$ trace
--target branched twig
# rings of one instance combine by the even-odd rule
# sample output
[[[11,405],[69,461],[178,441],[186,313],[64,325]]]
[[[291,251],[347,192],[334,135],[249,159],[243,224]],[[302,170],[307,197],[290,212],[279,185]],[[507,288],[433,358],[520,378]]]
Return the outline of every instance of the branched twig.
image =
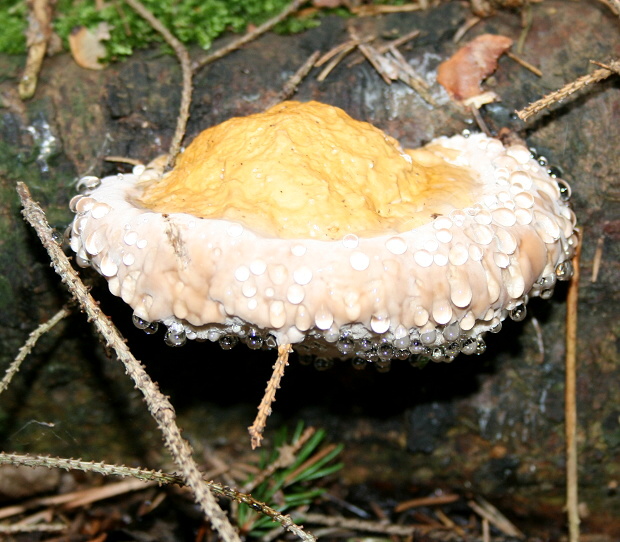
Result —
[[[193,68],[195,71],[214,61],[219,59],[236,50],[268,31],[300,8],[308,0],[293,0],[281,13],[255,28],[255,29],[236,39],[227,45],[208,55],[194,63]]]
[[[526,121],[531,117],[535,115],[554,104],[560,102],[574,93],[589,85],[599,82],[620,71],[620,61],[614,60],[607,66],[580,77],[574,81],[565,85],[560,89],[545,96],[539,100],[516,112],[517,115],[521,120]]]
[[[164,472],[112,464],[107,464],[103,462],[91,462],[72,459],[4,453],[0,453],[0,464],[8,464],[20,466],[55,468],[67,470],[77,470],[110,476],[129,477],[144,482],[155,482],[159,484],[174,484],[182,486],[186,485],[184,478],[178,475]],[[206,483],[213,493],[231,499],[249,506],[254,510],[266,515],[303,540],[313,542],[315,538],[293,522],[290,516],[280,513],[266,504],[255,499],[251,495],[236,490],[227,486],[211,481]],[[38,504],[40,499],[32,502]],[[307,430],[298,441],[301,441]]]
[[[13,377],[19,370],[23,361],[32,350],[40,337],[52,329],[56,324],[69,315],[71,311],[65,306],[47,321],[42,324],[30,333],[29,337],[19,351],[15,359],[7,369],[5,375],[0,383],[0,394],[7,388]]]
[[[23,183],[18,183],[17,188],[22,204],[24,217],[36,231],[51,259],[52,265],[97,330],[105,340],[107,346],[112,347],[137,387],[144,396],[149,410],[163,434],[165,442],[182,474],[185,481],[192,490],[199,505],[206,516],[225,541],[239,541],[239,537],[207,486],[192,456],[192,451],[188,442],[184,440],[177,424],[175,412],[167,397],[163,395],[144,369],[130,351],[120,333],[100,308],[70,264],[69,260],[53,237],[53,233],[41,208],[31,197],[27,186]]]
[[[578,542],[579,538],[578,487],[577,436],[576,374],[577,340],[578,299],[580,272],[580,256],[582,243],[580,239],[573,260],[573,276],[567,294],[566,332],[565,403],[566,459],[566,504],[569,528],[569,542]]]
[[[128,4],[158,32],[173,49],[180,63],[182,71],[182,90],[181,103],[175,131],[170,146],[168,154],[168,158],[165,169],[173,167],[177,156],[180,150],[186,127],[189,116],[189,109],[191,104],[192,86],[192,72],[189,54],[184,46],[140,1],[138,0],[125,0]]]
[[[278,356],[273,368],[273,372],[271,377],[267,384],[266,390],[258,408],[258,413],[252,425],[248,428],[251,438],[251,442],[252,448],[260,447],[262,439],[262,434],[264,430],[268,416],[271,414],[271,406],[275,399],[276,392],[280,385],[281,378],[283,377],[285,368],[288,364],[288,360],[291,344],[285,344],[278,347]]]

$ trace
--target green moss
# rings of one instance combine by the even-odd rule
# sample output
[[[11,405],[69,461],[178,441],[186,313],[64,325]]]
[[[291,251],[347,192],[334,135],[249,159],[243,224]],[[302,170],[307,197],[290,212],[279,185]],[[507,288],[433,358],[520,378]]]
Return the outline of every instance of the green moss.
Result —
[[[0,1],[0,19],[2,22],[2,30],[0,33],[0,52],[11,54],[17,54],[25,52],[26,48],[25,35],[27,24],[27,9],[26,2],[22,0],[18,1]]]
[[[227,31],[244,32],[249,24],[260,24],[279,13],[289,4],[289,0],[142,0],[144,5],[185,44],[197,44],[208,50],[216,37]],[[67,47],[67,39],[73,29],[78,26],[94,27],[104,21],[112,27],[110,40],[106,42],[109,59],[115,59],[130,55],[134,50],[162,40],[161,36],[143,19],[121,1],[107,2],[103,9],[97,11],[94,0],[58,0],[54,13],[54,28]],[[25,35],[27,24],[27,9],[25,0],[4,2],[0,1],[0,14],[4,29],[0,34],[0,52],[13,54],[25,52]],[[287,33],[298,32],[319,23],[311,17],[299,18],[293,17],[277,26],[277,31]]]

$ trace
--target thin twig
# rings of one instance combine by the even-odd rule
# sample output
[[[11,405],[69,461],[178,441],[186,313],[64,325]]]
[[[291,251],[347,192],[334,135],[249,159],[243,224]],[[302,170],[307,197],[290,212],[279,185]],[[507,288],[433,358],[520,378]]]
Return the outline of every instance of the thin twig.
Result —
[[[304,4],[309,0],[293,0],[281,13],[265,22],[246,34],[234,40],[225,46],[197,61],[192,65],[194,72],[208,64],[213,62],[240,48],[244,45],[257,38],[285,19],[300,8]]]
[[[425,80],[420,77],[395,46],[391,44],[389,51],[396,61],[399,70],[399,79],[410,87],[425,101],[432,106],[436,106],[436,102],[432,97],[430,93],[429,87]]]
[[[317,77],[317,81],[321,82],[325,80],[329,74],[345,57],[357,47],[358,43],[353,40],[349,40],[351,41],[345,43],[346,47],[340,49],[327,65],[321,72]]]
[[[420,30],[416,29],[396,39],[376,45],[376,49],[379,53],[383,54],[388,52],[392,47],[397,48],[406,43],[419,36]],[[351,61],[347,66],[351,67],[363,61],[363,58],[359,58]],[[368,36],[367,41],[371,41],[376,38],[373,36]]]
[[[597,241],[596,247],[592,264],[591,282],[593,283],[597,282],[603,255],[604,244],[606,235],[602,234]]]
[[[519,56],[518,56],[510,51],[505,51],[505,55],[512,60],[533,73],[538,77],[542,77],[543,74],[542,71],[532,64],[528,62]]]
[[[0,464],[8,464],[21,466],[55,468],[67,470],[77,470],[111,476],[130,477],[135,480],[142,482],[142,485],[137,484],[121,486],[117,484],[109,484],[103,488],[113,486],[106,492],[108,496],[149,486],[144,483],[187,485],[181,476],[164,472],[99,462],[90,462],[80,460],[18,454],[0,453]],[[266,504],[255,499],[249,494],[240,492],[227,486],[212,481],[205,482],[214,493],[245,504],[262,513],[281,524],[285,528],[307,542],[314,542],[314,536],[295,524],[290,517],[277,511]],[[93,502],[95,496],[99,499],[104,498],[100,487],[57,496],[34,499],[18,505],[0,509],[0,519],[23,513],[30,509],[41,506],[64,505],[75,507],[86,502]]]
[[[399,513],[409,509],[424,506],[435,506],[453,503],[459,500],[459,496],[455,494],[444,494],[446,495],[441,495],[417,498],[404,501],[395,506],[394,511],[395,513]]]
[[[345,529],[350,529],[358,531],[382,533],[383,534],[401,536],[411,536],[426,533],[432,529],[438,529],[449,530],[444,527],[440,527],[421,525],[400,525],[368,520],[354,519],[333,515],[328,516],[314,513],[301,513],[299,514],[293,514],[296,519],[299,518],[309,523],[328,526],[333,526]]]
[[[192,72],[190,58],[186,48],[139,0],[124,0],[158,32],[173,49],[180,63],[182,72],[182,89],[181,102],[177,121],[177,125],[169,148],[168,157],[165,169],[173,167],[177,156],[179,153],[189,117],[189,109],[191,104],[192,88]]]
[[[103,160],[111,162],[119,163],[123,163],[135,166],[143,164],[140,160],[128,157],[119,156],[113,155],[103,156]]]
[[[468,18],[455,33],[452,40],[453,43],[457,43],[463,38],[466,33],[482,20],[482,18],[478,16],[473,16]]]
[[[320,55],[320,51],[317,50],[312,53],[301,66],[286,83],[277,97],[277,101],[284,101],[290,99],[296,92],[298,87],[303,80],[311,71]]]
[[[163,434],[164,440],[182,474],[185,481],[192,490],[197,502],[208,519],[226,542],[239,541],[239,537],[207,486],[192,456],[192,450],[188,442],[184,440],[177,424],[174,409],[166,396],[162,394],[143,367],[134,357],[120,333],[114,325],[102,311],[83,283],[59,245],[54,239],[52,230],[42,209],[32,198],[26,185],[20,182],[16,185],[23,207],[22,214],[35,230],[50,257],[52,265],[95,327],[104,339],[108,347],[112,347],[125,369],[145,398],[149,411]]]
[[[615,60],[610,63],[608,67],[599,69],[590,74],[583,75],[574,81],[532,103],[526,107],[516,112],[517,116],[523,121],[527,121],[531,117],[535,115],[554,104],[560,102],[576,92],[587,86],[605,79],[620,69],[620,61]]]
[[[566,468],[566,503],[569,531],[569,542],[578,542],[579,538],[578,483],[577,436],[576,376],[578,304],[580,269],[580,257],[582,244],[581,239],[577,246],[575,255],[572,260],[573,266],[573,276],[568,289],[567,298],[566,330],[565,393]]]
[[[476,501],[472,500],[468,501],[468,505],[482,518],[487,520],[503,533],[509,536],[521,539],[525,539],[525,535],[504,516],[498,509],[488,502],[480,497],[478,497]]]
[[[20,524],[14,525],[0,525],[0,534],[8,535],[9,534],[32,533],[53,533],[62,532],[68,529],[68,525],[61,523],[53,523],[51,524],[40,524],[24,525]]]
[[[258,408],[258,413],[252,425],[248,428],[251,438],[251,444],[253,449],[260,447],[262,439],[262,434],[266,425],[266,421],[271,412],[271,406],[275,399],[276,390],[280,387],[280,382],[284,374],[285,368],[288,364],[288,359],[291,348],[291,344],[285,344],[278,347],[278,356],[273,368],[273,372],[269,380],[264,394]]]
[[[66,305],[58,311],[55,315],[32,331],[22,347],[20,349],[14,360],[6,370],[5,375],[0,383],[0,394],[5,391],[14,376],[19,370],[23,361],[33,349],[39,338],[49,331],[59,322],[71,313]]]
[[[27,31],[28,53],[24,70],[18,86],[19,97],[23,100],[31,98],[34,94],[36,90],[38,80],[38,76],[47,50],[49,41],[52,34],[52,3],[48,0],[32,0],[27,2],[29,9],[29,27]]]

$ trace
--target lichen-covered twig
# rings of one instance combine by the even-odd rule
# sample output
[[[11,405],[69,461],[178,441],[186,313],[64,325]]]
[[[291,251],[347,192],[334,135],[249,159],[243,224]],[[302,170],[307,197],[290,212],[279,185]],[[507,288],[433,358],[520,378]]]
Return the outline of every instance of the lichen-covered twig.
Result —
[[[579,538],[578,485],[577,432],[576,374],[577,342],[578,301],[580,272],[580,258],[582,242],[579,242],[573,260],[573,276],[567,294],[566,336],[565,387],[566,478],[566,504],[569,532],[569,542],[578,542]]]
[[[50,257],[53,267],[105,341],[107,346],[112,348],[139,390],[144,395],[149,411],[163,434],[164,440],[187,485],[191,488],[198,503],[205,515],[226,542],[239,542],[239,536],[219,506],[204,480],[192,456],[192,450],[188,442],[184,440],[177,424],[174,408],[130,351],[119,331],[102,311],[83,283],[59,245],[54,239],[53,232],[41,207],[33,200],[25,183],[18,183],[17,188],[22,204],[24,217],[35,230]]]
[[[276,25],[284,20],[290,15],[296,11],[309,0],[293,0],[282,12],[257,27],[239,38],[234,40],[227,45],[217,50],[194,63],[192,68],[196,71],[204,66],[217,60],[236,50],[270,30]]]
[[[65,306],[58,311],[55,315],[32,331],[22,347],[20,349],[14,360],[6,370],[5,375],[0,383],[0,394],[7,388],[13,377],[19,370],[23,361],[32,350],[39,338],[52,329],[60,321],[70,314],[69,308]]]
[[[271,406],[275,399],[276,390],[280,387],[280,382],[284,374],[285,367],[288,365],[288,358],[291,347],[290,343],[278,346],[278,356],[273,368],[273,372],[268,383],[263,397],[258,408],[258,413],[252,425],[248,428],[251,438],[251,444],[253,449],[260,447],[262,439],[262,434],[266,425],[266,421],[271,412]]]
[[[177,118],[177,125],[170,146],[168,154],[168,160],[165,169],[173,167],[177,156],[179,153],[189,117],[189,109],[191,104],[192,88],[192,71],[190,58],[186,48],[139,0],[124,0],[158,32],[173,49],[180,63],[182,72],[182,93],[179,114]]]
[[[576,92],[589,85],[599,82],[620,71],[620,61],[614,60],[604,67],[593,72],[580,77],[574,81],[532,103],[526,107],[516,112],[517,115],[521,120],[526,121],[535,115],[554,104],[560,102]]]
[[[129,477],[144,482],[155,482],[159,484],[173,484],[184,486],[186,481],[181,476],[164,472],[99,462],[92,462],[80,460],[21,454],[0,453],[0,464],[8,464],[20,466],[55,468],[67,470],[77,470],[110,476]],[[280,513],[266,504],[255,499],[251,495],[236,490],[227,486],[211,481],[206,483],[213,493],[242,503],[280,523],[283,527],[307,542],[314,542],[315,538],[293,522],[290,516]],[[308,429],[299,440],[299,442],[308,431]],[[33,501],[34,504],[42,501]]]

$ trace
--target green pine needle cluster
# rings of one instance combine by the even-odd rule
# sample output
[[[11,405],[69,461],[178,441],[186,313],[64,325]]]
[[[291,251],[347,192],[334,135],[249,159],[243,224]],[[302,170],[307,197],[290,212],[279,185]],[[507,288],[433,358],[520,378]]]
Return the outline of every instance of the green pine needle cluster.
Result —
[[[275,509],[282,513],[286,513],[298,507],[310,504],[313,500],[321,496],[326,490],[317,485],[320,480],[342,469],[343,463],[335,463],[331,461],[339,455],[343,448],[342,444],[336,446],[321,458],[297,472],[291,479],[290,475],[298,470],[300,466],[320,452],[325,436],[325,430],[317,430],[300,449],[296,454],[294,463],[288,467],[279,469],[271,476],[252,491],[252,496],[257,500],[267,503]],[[273,520],[269,517],[258,513],[247,506],[239,506],[237,512],[236,523],[243,534],[253,538],[262,536],[274,527]],[[264,455],[259,466],[262,470],[275,461],[279,455],[279,448],[289,442],[294,443],[301,437],[304,427],[303,423],[299,423],[296,427],[290,440],[287,439],[287,432],[284,427],[274,440],[274,451]]]

